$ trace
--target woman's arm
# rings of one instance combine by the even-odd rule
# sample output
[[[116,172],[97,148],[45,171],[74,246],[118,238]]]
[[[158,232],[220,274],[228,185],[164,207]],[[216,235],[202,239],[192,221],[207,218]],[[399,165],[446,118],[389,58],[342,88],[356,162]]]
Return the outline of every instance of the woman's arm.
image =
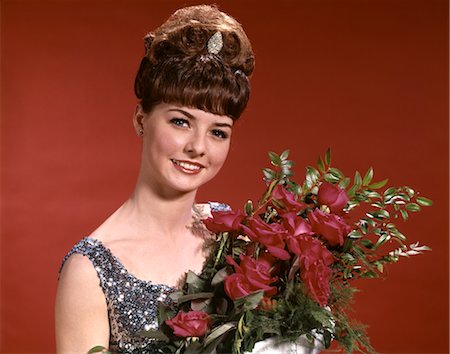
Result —
[[[57,353],[87,353],[89,349],[95,346],[100,345],[108,347],[109,343],[109,325],[106,301],[95,270],[91,262],[85,257],[79,254],[73,254],[66,261],[60,275],[56,297],[55,314],[56,338],[56,343]]]

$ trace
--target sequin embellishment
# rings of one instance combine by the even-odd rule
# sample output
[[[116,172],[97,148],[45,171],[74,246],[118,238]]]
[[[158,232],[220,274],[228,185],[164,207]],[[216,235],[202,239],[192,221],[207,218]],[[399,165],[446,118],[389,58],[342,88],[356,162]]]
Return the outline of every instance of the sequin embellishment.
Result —
[[[110,329],[110,351],[118,353],[135,353],[148,354],[158,352],[161,343],[156,340],[139,336],[140,331],[158,328],[157,312],[159,302],[169,303],[171,301],[169,295],[178,289],[164,284],[158,284],[139,279],[129,273],[117,257],[98,240],[87,237],[77,243],[64,258],[61,266],[61,270],[65,262],[72,254],[77,253],[84,255],[91,261],[98,275],[100,284],[106,297]],[[231,209],[228,205],[215,202],[209,202],[212,211],[226,211]]]
[[[110,328],[110,350],[115,352],[132,353],[155,353],[158,349],[158,341],[139,336],[138,332],[158,327],[157,315],[158,303],[170,301],[168,295],[176,289],[163,284],[154,284],[148,281],[141,280],[130,274],[116,257],[98,240],[86,237],[76,244],[63,260],[63,264],[72,253],[79,253],[87,257],[93,264],[99,278],[100,284],[104,292],[107,304]]]

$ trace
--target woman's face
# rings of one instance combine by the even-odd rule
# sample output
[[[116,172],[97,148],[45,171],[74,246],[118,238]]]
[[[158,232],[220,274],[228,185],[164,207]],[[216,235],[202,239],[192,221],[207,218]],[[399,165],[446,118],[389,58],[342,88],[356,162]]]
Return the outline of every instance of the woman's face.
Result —
[[[134,118],[139,130],[141,123],[143,131],[143,147],[142,170],[145,180],[162,192],[192,192],[215,176],[222,166],[228,154],[233,123],[231,118],[214,114],[197,109],[172,104],[160,103],[149,114],[143,113],[139,107]]]

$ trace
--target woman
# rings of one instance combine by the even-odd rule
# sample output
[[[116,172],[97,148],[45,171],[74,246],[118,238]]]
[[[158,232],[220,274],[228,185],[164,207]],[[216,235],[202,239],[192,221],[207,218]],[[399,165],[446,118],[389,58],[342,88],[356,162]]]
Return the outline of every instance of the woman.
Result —
[[[135,110],[133,123],[137,134],[142,138],[142,156],[140,170],[135,189],[130,198],[94,232],[75,246],[66,257],[61,270],[56,301],[56,335],[58,352],[85,352],[99,344],[116,351],[147,353],[155,352],[157,342],[139,337],[138,331],[157,327],[157,305],[159,301],[168,301],[168,294],[178,286],[186,270],[200,271],[206,256],[203,245],[206,232],[198,221],[208,213],[208,205],[195,205],[195,197],[198,188],[215,176],[222,166],[228,153],[234,121],[241,115],[249,99],[249,78],[254,66],[254,57],[249,40],[238,22],[213,6],[195,6],[178,10],[159,28],[145,37],[146,51],[135,80],[135,93],[140,102]],[[212,208],[221,209],[223,205],[211,203]]]
[[[210,209],[222,210],[228,207],[217,203],[202,205],[194,204],[197,189],[216,175],[227,157],[234,121],[240,117],[249,99],[249,78],[254,68],[254,57],[249,40],[239,23],[213,6],[195,6],[178,10],[159,28],[145,37],[145,52],[135,82],[135,91],[139,101],[134,114],[134,127],[143,144],[141,165],[135,189],[130,198],[90,236],[80,241],[66,256],[60,275],[56,306],[57,352],[86,352],[97,344],[121,352],[154,353],[158,347],[158,342],[140,337],[138,332],[157,327],[157,306],[160,301],[170,301],[169,294],[178,287],[187,270],[200,272],[205,259],[205,237],[211,236],[199,220],[210,214]],[[303,337],[296,343],[276,341],[272,338],[256,344],[254,353],[309,353],[316,352]]]

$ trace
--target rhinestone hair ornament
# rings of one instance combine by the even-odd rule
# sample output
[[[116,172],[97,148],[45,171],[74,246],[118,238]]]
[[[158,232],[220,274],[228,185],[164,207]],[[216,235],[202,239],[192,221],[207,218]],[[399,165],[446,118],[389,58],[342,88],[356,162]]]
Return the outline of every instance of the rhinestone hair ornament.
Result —
[[[207,49],[208,53],[217,55],[221,50],[223,47],[223,40],[222,35],[220,31],[219,31],[212,35],[208,41],[207,45]]]

